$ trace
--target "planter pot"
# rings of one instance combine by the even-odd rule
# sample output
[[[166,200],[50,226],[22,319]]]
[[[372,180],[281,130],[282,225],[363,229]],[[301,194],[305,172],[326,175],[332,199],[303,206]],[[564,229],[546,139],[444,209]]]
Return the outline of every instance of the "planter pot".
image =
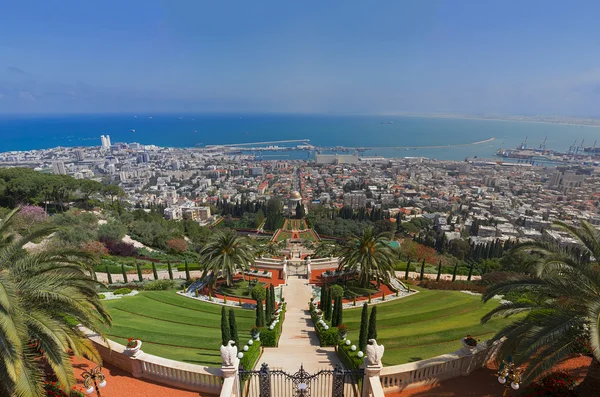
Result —
[[[258,334],[252,336],[254,340],[258,340],[256,341],[260,340],[260,333],[256,333]]]
[[[347,336],[347,331],[342,333],[340,331],[339,335],[342,340],[345,340]]]
[[[467,354],[473,354],[477,348],[477,345],[473,346],[468,345],[465,341],[465,338],[463,338],[462,340],[461,338],[462,347],[462,351]]]
[[[126,347],[125,352],[126,354],[134,356],[132,355],[134,355],[140,351],[142,344],[143,343],[139,340],[136,341],[136,346],[134,347]]]

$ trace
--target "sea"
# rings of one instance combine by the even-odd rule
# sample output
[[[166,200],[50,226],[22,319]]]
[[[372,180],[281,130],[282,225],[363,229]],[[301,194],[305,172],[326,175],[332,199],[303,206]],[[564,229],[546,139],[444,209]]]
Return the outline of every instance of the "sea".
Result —
[[[100,135],[109,135],[113,143],[122,142],[148,144],[169,147],[203,147],[210,145],[305,140],[315,146],[329,148],[337,146],[366,148],[361,156],[404,157],[423,157],[447,160],[463,160],[467,158],[493,158],[499,148],[515,148],[526,140],[529,148],[539,147],[544,141],[547,148],[566,152],[575,142],[591,146],[600,136],[600,128],[591,126],[478,119],[405,116],[246,114],[133,114],[48,116],[0,116],[0,152],[62,147],[100,146]],[[244,153],[260,155],[262,159],[310,159],[315,152],[297,151],[251,153]],[[295,142],[279,142],[271,145],[294,146],[303,143]]]

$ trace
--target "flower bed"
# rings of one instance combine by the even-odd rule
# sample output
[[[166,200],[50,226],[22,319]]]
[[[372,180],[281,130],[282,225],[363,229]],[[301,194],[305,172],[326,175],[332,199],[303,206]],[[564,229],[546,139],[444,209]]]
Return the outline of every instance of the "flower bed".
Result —
[[[66,391],[61,388],[57,382],[45,382],[43,388],[44,386],[45,396],[48,397],[83,397],[86,395],[81,391],[74,389],[70,391]]]
[[[523,396],[528,397],[550,397],[555,396],[574,397],[578,395],[573,389],[576,387],[576,379],[564,371],[552,373],[538,382],[533,382]]]
[[[99,294],[102,300],[106,300],[121,299],[122,297],[133,296],[137,295],[139,293],[137,290],[133,290],[128,293],[124,294],[117,294],[114,292],[104,292],[101,294]]]

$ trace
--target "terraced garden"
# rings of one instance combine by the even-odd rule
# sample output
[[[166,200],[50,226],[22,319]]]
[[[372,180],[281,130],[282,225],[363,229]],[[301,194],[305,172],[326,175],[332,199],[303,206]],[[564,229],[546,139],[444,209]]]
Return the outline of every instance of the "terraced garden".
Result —
[[[378,343],[385,345],[383,365],[395,365],[429,358],[458,350],[462,347],[460,339],[469,334],[483,341],[493,336],[495,332],[513,320],[495,319],[485,324],[480,324],[481,317],[500,303],[495,299],[483,305],[480,297],[453,291],[419,289],[420,293],[401,299],[377,305],[377,314]],[[354,309],[344,309],[344,322],[349,328],[348,338],[356,345],[360,327],[361,307]]]
[[[174,291],[146,291],[135,296],[103,302],[113,318],[113,326],[106,331],[106,337],[124,345],[129,337],[140,338],[143,343],[142,350],[147,353],[179,361],[210,366],[221,366],[221,360],[219,349],[221,341],[220,323],[221,313],[221,306],[202,302],[177,295]],[[250,329],[254,323],[255,315],[254,310],[234,309],[241,344],[250,338]]]

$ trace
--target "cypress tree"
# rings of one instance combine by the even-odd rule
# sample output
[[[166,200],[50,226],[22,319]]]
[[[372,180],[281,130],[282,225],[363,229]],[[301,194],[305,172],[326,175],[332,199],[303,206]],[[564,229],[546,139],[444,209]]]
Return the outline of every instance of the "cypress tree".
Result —
[[[423,259],[420,271],[420,281],[422,281],[424,277],[424,271],[425,263],[425,259]]]
[[[365,352],[367,344],[368,336],[368,325],[369,321],[368,314],[368,304],[364,302],[361,314],[361,319],[359,337],[359,350]]]
[[[221,326],[222,346],[226,346],[229,340],[231,340],[230,328],[227,314],[225,306],[222,306],[221,317]]]
[[[439,283],[441,275],[441,271],[442,263],[440,259],[438,266],[438,270],[436,279]]]
[[[458,261],[455,265],[453,272],[452,281],[453,282],[455,281],[457,273],[458,263]]]
[[[121,268],[123,277],[123,281],[125,284],[128,283],[127,274],[125,268],[123,264],[121,264]]]
[[[341,296],[337,298],[338,302],[337,324],[338,326],[342,324],[343,324],[343,303],[342,298]]]
[[[143,282],[143,278],[140,264],[136,262],[137,271],[138,275],[138,280],[141,282]]]
[[[158,280],[158,276],[156,266],[154,262],[152,262],[152,266],[153,274],[155,280]]]
[[[472,274],[474,265],[474,262],[471,262],[471,267],[470,265],[467,281],[471,281]]]
[[[270,284],[270,292],[271,302],[272,300],[271,305],[273,312],[276,310],[276,299],[275,292],[273,284]]]
[[[337,296],[334,301],[332,318],[331,323],[332,327],[336,327],[339,325],[337,321],[338,321],[338,312],[339,308],[338,305],[338,301]]]
[[[108,284],[112,284],[113,283],[112,281],[112,277],[110,271],[109,273],[109,269],[108,265],[104,266],[106,267],[106,272],[107,276]]]
[[[332,307],[331,292],[328,288],[326,291],[326,300],[324,304],[326,309],[325,314],[326,320],[331,321],[332,317]]]
[[[326,289],[324,283],[321,287],[320,292],[320,300],[318,306],[319,309],[323,311],[324,310],[323,303],[325,299],[325,293]]]
[[[234,310],[230,308],[229,311],[229,318],[230,336],[231,340],[235,340],[238,351],[241,351],[242,348],[239,343],[239,338],[237,328],[237,324]]]
[[[255,325],[258,327],[264,327],[265,323],[264,311],[262,301],[256,301],[256,314]]]
[[[271,305],[270,292],[270,288],[266,288],[265,307],[265,314],[266,324],[269,325],[273,314],[273,310]]]
[[[173,274],[172,267],[170,261],[167,262],[168,267],[169,279],[172,280],[173,280]]]
[[[189,266],[187,260],[185,260],[185,268],[186,280],[189,281],[191,280],[189,269]]]
[[[367,340],[372,339],[376,339],[377,337],[377,328],[376,324],[377,310],[377,306],[373,306],[370,317],[369,321],[368,330],[368,336]]]
[[[409,257],[408,259],[405,272],[405,280],[408,280],[409,276],[410,267],[411,263],[411,259]]]

